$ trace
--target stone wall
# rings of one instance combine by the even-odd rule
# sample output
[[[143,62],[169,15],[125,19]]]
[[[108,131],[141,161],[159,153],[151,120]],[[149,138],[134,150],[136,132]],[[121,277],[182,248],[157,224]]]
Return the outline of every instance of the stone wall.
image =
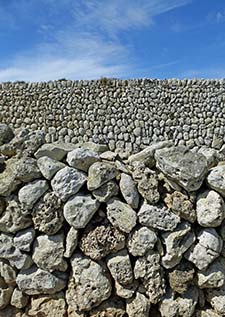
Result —
[[[41,129],[47,132],[46,141],[51,142],[58,140],[66,142],[89,141],[109,144],[110,149],[121,148],[126,148],[132,152],[136,152],[154,141],[171,139],[177,144],[186,144],[190,146],[196,146],[206,145],[212,147],[219,148],[225,139],[225,80],[152,80],[148,79],[134,80],[103,79],[94,81],[68,81],[64,80],[45,83],[6,83],[0,84],[0,120],[16,128],[25,126],[34,130]]]
[[[225,315],[225,163],[224,148],[219,151],[211,148],[189,149],[180,146],[174,147],[171,141],[163,141],[150,145],[138,153],[125,157],[123,152],[108,151],[107,146],[93,143],[78,144],[64,143],[44,143],[45,135],[39,131],[34,132],[24,129],[14,136],[14,132],[2,123],[0,129],[0,316],[9,317],[79,317],[146,317],[150,316],[159,317],[221,317]]]

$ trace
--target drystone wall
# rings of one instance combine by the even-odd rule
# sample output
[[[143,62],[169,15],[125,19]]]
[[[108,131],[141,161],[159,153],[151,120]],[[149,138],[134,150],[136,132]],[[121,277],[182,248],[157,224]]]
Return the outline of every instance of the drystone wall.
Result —
[[[195,150],[180,146],[174,146],[171,141],[163,141],[150,145],[140,152],[126,157],[123,151],[112,152],[108,150],[106,145],[90,143],[77,144],[65,143],[44,143],[45,135],[39,131],[34,132],[24,129],[14,136],[14,132],[6,125],[0,124],[0,316],[9,317],[67,317],[161,317],[221,317],[225,315],[225,162],[224,148],[220,151],[205,147]]]
[[[153,80],[147,79],[131,80],[102,79],[94,81],[70,81],[66,80],[43,83],[8,83],[0,84],[0,121],[9,124],[15,128],[23,126],[34,130],[41,129],[46,132],[46,142],[53,142],[57,140],[74,143],[92,141],[96,143],[104,143],[109,145],[110,150],[117,148],[125,148],[134,153],[153,142],[171,139],[177,145],[200,146],[204,145],[218,149],[225,140],[225,80]]]

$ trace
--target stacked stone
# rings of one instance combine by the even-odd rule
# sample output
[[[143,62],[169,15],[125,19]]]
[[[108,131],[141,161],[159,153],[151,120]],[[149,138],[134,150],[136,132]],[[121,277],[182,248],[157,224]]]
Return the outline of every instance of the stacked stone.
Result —
[[[138,79],[130,80],[103,79],[93,81],[74,81],[64,80],[45,83],[6,83],[0,84],[0,121],[9,124],[14,128],[27,127],[34,130],[40,129],[46,133],[46,142],[53,142],[57,140],[74,143],[92,141],[96,143],[108,144],[110,149],[123,148],[135,153],[153,142],[171,139],[177,145],[187,145],[191,147],[204,145],[219,149],[225,140],[225,97],[224,93],[225,87],[225,80],[179,80],[175,79],[163,80]]]
[[[217,317],[225,315],[225,177],[225,153],[204,147],[197,151],[189,150],[185,147],[175,146],[169,141],[156,142],[138,153],[128,156],[122,151],[111,152],[104,144],[86,143],[44,143],[45,136],[40,131],[32,132],[25,129],[16,134],[7,126],[1,123],[0,128],[0,316],[21,317],[37,316],[60,317],[64,316],[81,317],[119,316],[140,317],[157,316],[170,317],[178,316]]]

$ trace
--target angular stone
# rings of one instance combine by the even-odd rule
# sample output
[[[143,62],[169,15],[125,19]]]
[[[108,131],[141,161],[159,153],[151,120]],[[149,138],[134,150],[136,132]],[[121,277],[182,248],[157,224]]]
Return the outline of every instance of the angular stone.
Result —
[[[135,209],[138,208],[139,202],[139,194],[135,183],[130,175],[123,173],[122,172],[120,182],[119,184],[122,195],[128,205]]]
[[[51,182],[52,188],[56,195],[63,201],[67,201],[69,197],[76,194],[85,183],[87,178],[85,174],[73,168],[69,167],[65,167],[57,172],[53,178]]]
[[[157,176],[154,174],[146,174],[148,175],[143,175],[143,176],[138,182],[138,190],[139,192],[146,201],[147,202],[150,204],[154,204],[158,202],[160,198],[160,194],[158,190],[159,185]]]
[[[41,173],[37,165],[37,160],[30,157],[22,157],[21,159],[15,160],[14,167],[13,167],[16,180],[19,180],[24,183],[30,182],[41,177]]]
[[[89,141],[90,142],[85,142],[74,144],[74,147],[77,148],[84,148],[96,153],[100,154],[108,150],[108,146],[105,144],[99,144]]]
[[[171,194],[167,194],[165,200],[164,200],[168,208],[172,210],[175,214],[184,219],[192,223],[194,223],[196,219],[196,212],[193,204],[187,196],[180,192],[176,191],[175,191]]]
[[[47,156],[42,156],[37,160],[37,164],[40,170],[42,175],[48,180],[51,180],[54,175],[61,169],[65,167],[66,165],[63,163],[53,159]]]
[[[132,268],[129,255],[126,249],[124,249],[119,251],[115,254],[111,254],[107,259],[107,265],[110,272],[115,281],[122,285],[127,285],[133,282],[133,275]]]
[[[129,316],[130,317],[148,317],[149,315],[150,305],[151,305],[147,297],[144,295],[138,292],[137,291],[134,298],[127,300],[126,309],[127,313]]]
[[[7,307],[2,310],[0,310],[0,317],[28,317],[22,313],[21,310],[18,309],[12,306],[8,305]]]
[[[35,237],[35,230],[31,227],[26,229],[25,229],[18,232],[17,233],[14,238],[13,241],[14,246],[22,251],[29,252],[31,247],[31,245]]]
[[[202,184],[206,175],[208,171],[207,162],[206,157],[199,153],[194,153],[190,151],[184,147],[171,147],[169,148],[164,148],[156,151],[155,156],[157,163],[156,165],[168,178],[177,183],[189,192],[198,190]]]
[[[41,235],[37,237],[34,243],[33,249],[33,253],[32,258],[36,265],[40,268],[47,271],[51,272],[56,270],[59,271],[66,271],[67,267],[67,263],[66,262],[63,258],[64,250],[64,236],[63,232],[58,234],[49,236],[47,235]]]
[[[88,190],[92,191],[102,186],[102,185],[115,178],[119,173],[114,164],[107,162],[97,162],[93,164],[89,167],[88,174],[88,179],[87,184]]]
[[[112,224],[114,226],[124,232],[128,233],[133,229],[136,224],[137,218],[136,212],[128,205],[122,202],[116,198],[112,198],[108,201],[107,206],[107,217]]]
[[[181,222],[176,228],[173,232],[167,232],[162,234],[162,238],[166,246],[166,253],[162,258],[162,265],[167,269],[172,268],[178,264],[181,260],[183,255],[190,247],[194,242],[195,240],[195,236],[193,232],[191,232],[191,228],[190,224],[186,222]]]
[[[10,142],[10,141],[14,136],[14,134],[11,128],[7,125],[3,123],[0,123],[0,146],[6,143]]]
[[[82,171],[87,172],[88,172],[89,167],[96,162],[100,160],[98,153],[92,151],[86,148],[83,147],[75,149],[67,154],[67,162],[70,166]]]
[[[72,272],[68,286],[68,289],[66,293],[66,299],[69,306],[76,311],[82,312],[83,311],[90,311],[92,308],[97,306],[110,297],[112,287],[109,278],[105,274],[102,267],[97,263],[82,255],[76,252],[71,259]]]
[[[208,175],[207,178],[207,183],[209,187],[219,193],[224,197],[225,197],[225,165],[219,165],[215,167],[214,167],[210,170]]]
[[[23,207],[29,210],[30,209],[32,209],[34,205],[43,194],[47,191],[49,187],[47,181],[45,180],[36,180],[24,186],[19,190],[18,194],[18,198]]]
[[[223,198],[216,192],[212,190],[207,190],[197,196],[196,208],[197,216],[197,220],[199,224],[203,227],[215,227],[220,226],[222,222],[225,217],[225,206]]]
[[[5,283],[4,279],[0,277],[0,310],[5,308],[10,302],[11,296],[13,291],[13,287],[9,286]]]
[[[207,160],[208,168],[210,168],[216,165],[218,161],[218,152],[214,149],[212,148],[202,147],[198,150],[198,154],[199,153],[203,154],[206,158]]]
[[[223,287],[218,288],[206,289],[206,298],[216,312],[217,313],[222,315],[223,317],[225,313],[225,285],[221,286]]]
[[[220,317],[222,316],[214,311],[215,310],[209,309],[203,309],[205,310],[200,310],[196,311],[196,317]]]
[[[72,226],[67,234],[66,239],[66,249],[64,253],[64,257],[69,258],[71,257],[73,253],[77,246],[78,242],[78,230],[77,230],[73,227]]]
[[[89,194],[78,193],[78,194],[72,197],[68,200],[64,206],[64,216],[67,222],[76,229],[86,228],[85,227],[90,220],[98,209],[100,205],[100,203]]]
[[[63,289],[66,285],[66,281],[59,278],[49,272],[43,270],[34,266],[30,268],[25,270],[21,270],[17,276],[16,281],[17,284],[20,290],[25,293],[29,295],[48,294],[54,294],[58,292]]]
[[[117,229],[106,222],[94,228],[87,229],[81,238],[79,246],[83,253],[92,259],[99,260],[107,255],[118,251],[124,248],[125,244],[125,235]]]
[[[129,236],[127,244],[129,252],[130,253],[134,256],[142,256],[148,251],[154,248],[154,246],[157,241],[157,237],[156,233],[152,230],[146,227],[140,227],[132,232]]]
[[[34,224],[34,228],[49,235],[50,235],[54,234],[58,232],[62,226],[64,220],[63,216],[62,201],[56,196],[54,192],[47,192],[47,193],[43,195],[40,199],[34,206],[32,210],[32,219]]]
[[[120,298],[116,297],[111,297],[106,301],[104,302],[99,306],[90,311],[90,317],[127,317],[127,315],[124,303],[122,302]],[[78,316],[71,316],[74,317],[80,317],[80,315]],[[82,315],[81,317],[86,317]]]
[[[49,156],[47,157],[54,159],[52,160],[60,161],[65,157],[68,152],[73,150],[76,146],[74,144],[58,143],[54,142],[56,143],[46,143],[42,145],[34,155],[37,159],[44,156]]]
[[[209,266],[206,270],[200,271],[197,273],[198,283],[198,287],[201,288],[217,288],[222,287],[225,283],[225,263],[224,259],[225,258],[219,257],[211,264]]]
[[[122,285],[115,281],[115,285],[116,295],[117,295],[122,298],[127,299],[133,297],[138,286],[138,282],[137,281],[133,281],[131,284],[123,285]]]
[[[109,151],[106,151],[101,154],[100,153],[100,157],[102,160],[113,161],[116,159],[117,155],[118,154],[114,152],[107,150]]]
[[[167,231],[171,231],[175,229],[177,225],[180,221],[180,218],[176,215],[168,210],[165,206],[161,205],[154,206],[149,204],[143,203],[138,213],[138,218],[140,223],[145,226],[155,228],[161,230]]]
[[[14,286],[16,283],[16,277],[17,273],[16,269],[10,266],[6,260],[1,259],[0,262],[0,275],[4,280],[6,284]]]
[[[28,295],[23,293],[22,291],[17,288],[16,287],[13,291],[10,304],[15,307],[19,309],[20,309],[27,306],[29,300],[29,296]]]
[[[93,196],[100,202],[106,202],[111,198],[114,196],[117,196],[119,191],[119,187],[114,180],[112,180],[104,184],[100,187],[93,191],[92,192]]]
[[[17,189],[18,185],[22,183],[21,182],[20,180],[16,178],[15,167],[15,163],[19,160],[16,158],[12,158],[6,161],[6,165],[4,170],[1,174],[0,172],[0,195],[5,197],[10,195],[13,191]]]
[[[193,281],[195,272],[193,265],[189,262],[187,261],[183,261],[172,270],[174,271],[169,272],[169,284],[170,286],[173,291],[181,294],[187,291],[188,288]]]

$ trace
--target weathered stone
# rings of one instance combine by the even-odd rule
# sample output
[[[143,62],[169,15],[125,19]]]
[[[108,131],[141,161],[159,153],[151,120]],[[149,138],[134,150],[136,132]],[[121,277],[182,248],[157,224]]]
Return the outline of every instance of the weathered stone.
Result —
[[[209,309],[203,309],[205,310],[200,310],[196,311],[196,317],[220,317],[222,316],[214,311],[215,310]]]
[[[108,150],[108,146],[105,144],[98,144],[94,142],[92,142],[88,141],[90,142],[84,142],[75,144],[74,147],[77,148],[84,148],[96,153],[100,154]]]
[[[217,313],[222,315],[223,317],[225,313],[225,285],[221,286],[223,287],[217,288],[206,289],[206,298],[216,312]]]
[[[82,147],[83,148],[78,148],[72,151],[67,154],[67,162],[70,166],[82,171],[87,172],[88,172],[89,167],[96,162],[100,160],[100,158],[98,154],[86,148]]]
[[[0,146],[6,143],[10,142],[10,141],[14,136],[14,134],[11,128],[7,125],[3,123],[0,123]]]
[[[137,291],[134,298],[127,300],[126,308],[127,314],[128,312],[129,317],[149,317],[150,303],[147,297],[144,295],[138,292]]]
[[[193,265],[190,262],[186,261],[184,262],[182,262],[173,269],[173,271],[169,272],[169,284],[171,288],[174,292],[181,293],[181,294],[187,291],[188,288],[193,281],[195,272]]]
[[[122,249],[124,250],[119,251],[115,254],[110,255],[107,259],[107,265],[111,274],[115,281],[122,285],[127,285],[133,282],[133,275],[132,268],[129,255],[126,249]]]
[[[16,277],[17,273],[15,268],[11,267],[7,262],[6,260],[1,259],[0,262],[0,277],[2,277],[6,283],[6,284],[14,286],[16,282]]]
[[[102,185],[115,178],[119,173],[114,164],[107,162],[97,162],[93,164],[89,167],[88,174],[87,186],[90,191],[92,191],[102,186]]]
[[[198,150],[198,154],[199,153],[203,154],[206,158],[207,160],[208,168],[210,168],[216,165],[218,161],[218,153],[215,149],[206,147],[202,147]]]
[[[31,227],[26,229],[25,229],[18,232],[17,233],[14,238],[13,241],[14,246],[22,251],[29,252],[31,247],[31,245],[35,237],[35,230]]]
[[[41,177],[41,173],[37,165],[37,160],[34,159],[30,157],[22,157],[21,159],[15,160],[13,170],[14,168],[14,173],[16,180],[19,180],[24,183],[30,182]]]
[[[100,204],[97,200],[92,198],[93,197],[89,194],[79,193],[78,194],[72,197],[68,200],[64,206],[64,216],[67,222],[76,229],[80,229],[85,227],[90,220],[94,214],[98,209],[100,205]]]
[[[121,192],[123,196],[123,197],[128,205],[135,209],[138,208],[139,202],[139,194],[135,183],[130,175],[123,173],[121,175],[120,184],[119,182]]]
[[[13,291],[13,287],[9,286],[5,283],[4,279],[0,277],[0,309],[4,309],[10,302],[11,296]]]
[[[73,168],[69,167],[64,167],[64,168],[58,171],[53,178],[51,182],[52,188],[55,193],[62,201],[66,201],[71,196],[76,194],[85,183],[87,178],[85,174]]]
[[[18,160],[17,158],[12,158],[6,161],[6,165],[4,170],[1,174],[0,172],[0,195],[3,196],[9,196],[13,191],[17,189],[18,185],[22,183],[21,182],[20,180],[16,178],[15,167],[15,165]]]
[[[45,180],[36,180],[24,186],[19,190],[18,194],[18,198],[24,209],[32,209],[34,205],[43,194],[47,191],[49,187],[47,181]]]
[[[153,174],[142,175],[144,176],[138,181],[138,190],[139,192],[146,201],[147,202],[150,204],[154,204],[158,202],[160,198],[160,194],[158,190],[159,185],[157,176],[154,174]]]
[[[78,230],[77,230],[73,227],[72,226],[67,234],[66,239],[66,245],[65,249],[66,249],[64,253],[64,257],[69,258],[71,257],[73,253],[77,246],[78,242]]]
[[[116,297],[111,297],[108,299],[109,300],[104,302],[99,306],[90,311],[90,317],[126,317],[127,315],[124,303],[122,302],[120,298]],[[79,316],[75,316],[75,317],[79,317],[80,315]]]
[[[196,219],[196,212],[193,204],[187,196],[180,192],[176,191],[175,191],[171,194],[167,194],[165,200],[164,200],[168,208],[172,210],[175,214],[184,219],[192,223],[194,223]]]
[[[123,285],[119,284],[116,280],[115,283],[115,287],[116,295],[117,295],[122,298],[127,299],[133,297],[138,286],[138,282],[134,280],[131,284]]]
[[[17,284],[20,290],[25,293],[29,295],[48,294],[54,294],[58,292],[63,289],[66,285],[66,281],[61,279],[50,273],[34,266],[30,268],[25,270],[21,270],[17,276],[16,281]]]
[[[143,203],[138,213],[138,218],[140,223],[145,226],[155,228],[161,230],[167,231],[171,231],[175,229],[177,225],[180,221],[180,218],[176,215],[168,210],[165,206],[161,205],[154,206],[149,204]]]
[[[28,295],[23,293],[22,291],[17,288],[16,287],[13,291],[10,304],[15,307],[19,309],[24,308],[22,307],[26,307],[26,304],[27,306],[29,300],[29,296]]]
[[[51,272],[56,270],[61,271],[65,271],[67,268],[67,264],[65,260],[63,259],[64,249],[64,234],[62,233],[57,233],[59,234],[49,236],[47,235],[41,235],[37,237],[34,243],[33,249],[33,253],[32,258],[38,267],[44,270]]]
[[[137,219],[136,212],[128,205],[120,201],[116,198],[112,198],[108,201],[107,206],[107,216],[112,225],[124,232],[129,233],[133,228],[136,224]]]
[[[206,270],[200,271],[197,274],[198,280],[198,284],[199,288],[217,288],[222,287],[225,283],[225,263],[224,258],[220,257],[217,259],[211,264],[209,266]]]
[[[212,168],[209,173],[207,177],[207,183],[210,188],[216,191],[222,195],[224,198],[225,196],[225,165],[219,165],[217,166]]]
[[[1,215],[5,209],[6,208],[6,204],[4,198],[2,197],[0,197],[0,217]]]
[[[134,256],[142,256],[148,251],[154,248],[154,246],[157,241],[157,237],[156,233],[152,230],[146,227],[140,227],[132,232],[129,236],[127,245],[128,247],[129,252]]]
[[[106,151],[101,154],[100,153],[100,157],[102,160],[113,161],[116,159],[117,155],[118,154],[114,152],[107,150],[109,151]]]
[[[206,158],[202,154],[189,151],[184,147],[173,147],[169,148],[164,148],[156,151],[155,156],[157,162],[156,166],[170,179],[176,182],[185,189],[190,192],[193,191],[198,190],[202,184],[208,170],[207,166],[207,162]]]
[[[24,312],[20,312],[22,311],[12,306],[8,305],[7,307],[2,310],[0,310],[0,317],[29,317],[26,315],[22,313]]]
[[[74,144],[58,143],[54,142],[56,143],[46,143],[41,146],[35,154],[34,154],[37,159],[41,158],[39,157],[47,156],[52,159],[57,161],[61,161],[66,155],[69,151],[71,151],[76,147]]]
[[[100,202],[106,202],[111,198],[114,196],[117,196],[119,191],[119,187],[114,180],[111,180],[104,184],[100,187],[95,190],[92,191],[93,196]]]
[[[54,175],[61,169],[65,167],[66,165],[63,163],[53,159],[47,156],[42,156],[37,160],[37,164],[40,170],[42,175],[48,180],[51,180]]]
[[[71,259],[72,272],[68,286],[68,289],[66,293],[66,299],[69,306],[76,311],[89,311],[100,304],[105,300],[108,299],[111,293],[111,284],[108,278],[105,274],[102,267],[97,263],[82,255],[76,252]]]

